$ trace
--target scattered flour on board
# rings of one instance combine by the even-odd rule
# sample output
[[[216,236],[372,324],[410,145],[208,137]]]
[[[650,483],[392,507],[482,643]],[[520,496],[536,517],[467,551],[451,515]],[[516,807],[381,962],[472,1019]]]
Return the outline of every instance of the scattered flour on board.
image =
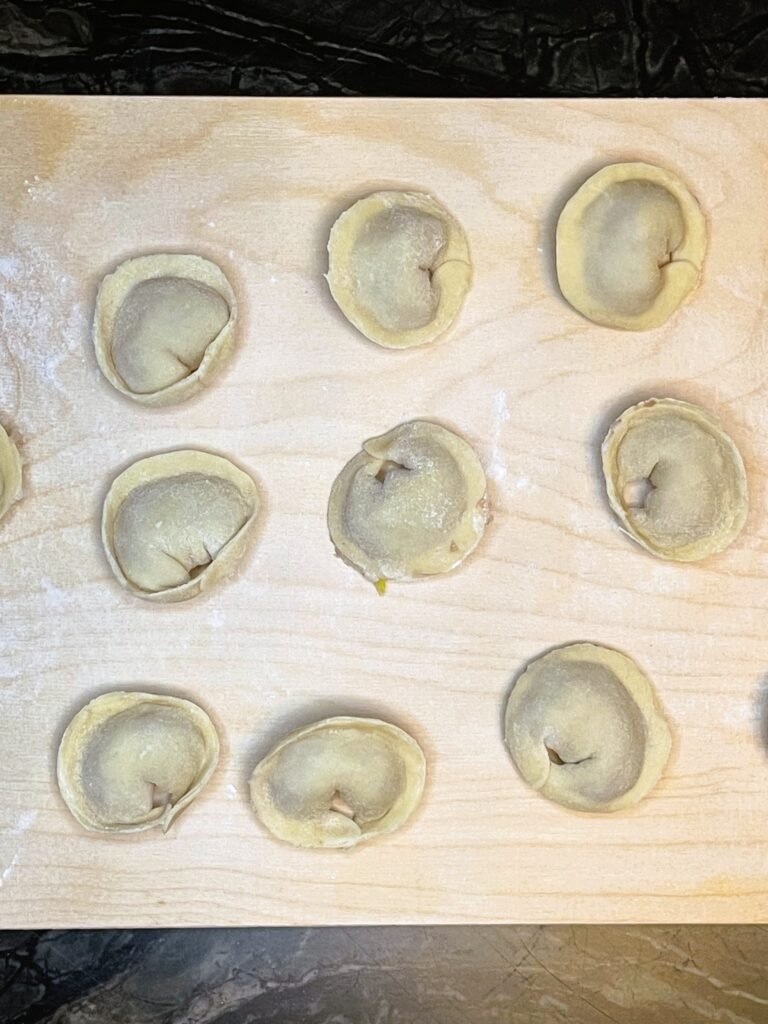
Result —
[[[15,257],[3,256],[0,259],[0,274],[7,282],[17,277],[20,269],[19,261]]]
[[[508,407],[507,392],[502,389],[496,393],[494,404],[494,421],[491,452],[489,463],[487,469],[487,475],[497,481],[503,480],[507,475],[508,470],[501,446],[501,437],[503,426],[509,419],[511,415]]]
[[[40,584],[44,594],[45,604],[53,608],[62,608],[70,602],[71,596],[67,591],[57,586],[49,579],[45,577],[41,577]]]
[[[212,628],[219,629],[225,625],[226,621],[226,615],[224,611],[218,608],[214,608],[209,611],[207,618],[207,622]]]
[[[33,175],[33,178],[24,178],[24,184],[26,187],[26,191],[32,201],[43,201],[52,203],[56,201],[56,193],[52,186],[38,175]]]
[[[571,507],[568,513],[568,520],[570,529],[574,532],[580,535],[586,535],[595,532],[602,524],[602,514],[603,510],[599,509],[600,517],[595,510],[580,504],[572,503]]]
[[[759,710],[747,703],[743,703],[738,701],[731,701],[727,702],[723,702],[723,706],[719,714],[720,719],[724,725],[738,729],[753,725],[760,720],[761,716]]]
[[[83,303],[74,299],[74,279],[57,272],[50,258],[41,256],[42,248],[33,249],[26,245],[20,258],[5,256],[0,261],[0,279],[6,284],[0,291],[0,327],[8,358],[24,371],[23,375],[27,384],[35,382],[42,386],[51,385],[57,391],[63,393],[68,389],[59,376],[60,367],[74,355],[84,361],[83,340],[86,332],[87,312]],[[0,393],[0,401],[5,405],[14,405],[18,395]],[[18,382],[8,374],[8,382],[16,389]]]
[[[31,828],[38,818],[38,811],[24,811],[19,814],[14,823],[5,830],[5,835],[17,836],[22,835]]]
[[[0,889],[9,880],[20,858],[20,854],[16,853],[8,865],[0,873]]]
[[[230,783],[226,787],[226,792],[229,798],[233,799],[237,797],[237,789],[235,785]]]

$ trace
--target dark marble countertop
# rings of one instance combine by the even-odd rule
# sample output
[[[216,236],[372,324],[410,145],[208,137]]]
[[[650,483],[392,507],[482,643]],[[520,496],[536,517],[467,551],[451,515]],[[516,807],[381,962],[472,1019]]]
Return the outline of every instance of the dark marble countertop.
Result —
[[[0,91],[90,93],[513,96],[763,96],[768,82],[768,2],[761,0],[595,0],[571,4],[560,0],[421,0],[407,4],[392,0],[228,0],[219,3],[177,0],[151,6],[142,0],[75,0],[60,4],[19,0],[0,5]]]
[[[768,1017],[768,929],[761,927],[476,927],[296,929],[229,929],[16,933],[0,934],[0,1019],[5,1024],[327,1024],[594,1024],[694,1024],[724,1020],[736,1024],[764,1024]]]

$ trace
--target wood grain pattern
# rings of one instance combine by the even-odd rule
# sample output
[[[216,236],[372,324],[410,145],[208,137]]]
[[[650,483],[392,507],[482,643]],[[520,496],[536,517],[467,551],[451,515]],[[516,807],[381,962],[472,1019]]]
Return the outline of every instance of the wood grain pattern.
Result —
[[[765,744],[768,575],[768,428],[765,284],[768,259],[768,105],[747,101],[300,101],[3,98],[0,102],[0,270],[2,289],[0,418],[15,430],[26,465],[23,500],[0,528],[0,921],[6,926],[615,921],[768,921],[768,768]],[[615,645],[633,656],[654,679],[675,728],[673,757],[661,786],[635,810],[607,818],[570,813],[529,791],[512,770],[501,741],[501,712],[510,681],[528,659],[550,646],[579,639]],[[362,440],[413,416],[435,417],[469,438],[487,466],[494,519],[477,553],[453,576],[393,588],[385,599],[333,555],[323,518],[331,481]],[[710,220],[711,245],[700,291],[666,327],[643,334],[618,334],[582,320],[558,295],[552,273],[552,232],[563,200],[598,166],[627,157],[665,164],[688,181]],[[97,520],[111,476],[138,456],[189,444],[233,456],[259,480],[266,508],[256,543],[236,579],[188,605],[150,607],[120,590],[111,577],[98,542]],[[744,535],[723,555],[696,566],[657,562],[623,536],[608,511],[598,474],[597,445],[614,414],[634,400],[656,393],[699,402],[717,412],[745,454],[753,506]],[[431,767],[425,802],[412,824],[389,839],[347,852],[298,851],[271,841],[251,818],[244,783],[258,756],[287,728],[332,713],[366,713],[394,720],[423,742]],[[84,833],[67,814],[54,784],[54,751],[69,716],[97,692],[134,685],[187,695],[209,709],[222,732],[223,761],[209,787],[168,833],[106,839]],[[341,318],[324,285],[325,239],[338,211],[367,191],[391,186],[429,190],[460,219],[470,239],[477,279],[456,330],[433,348],[393,353],[368,344]],[[99,376],[88,335],[95,291],[102,274],[130,255],[159,250],[195,251],[220,263],[241,297],[241,339],[230,367],[201,396],[182,406],[152,410],[125,401]]]

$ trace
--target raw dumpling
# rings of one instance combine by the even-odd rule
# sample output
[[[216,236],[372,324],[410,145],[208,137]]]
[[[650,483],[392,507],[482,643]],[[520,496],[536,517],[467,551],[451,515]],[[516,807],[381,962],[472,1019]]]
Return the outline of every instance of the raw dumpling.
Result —
[[[166,831],[175,817],[199,794],[212,775],[219,758],[219,739],[209,716],[194,703],[178,698],[150,693],[117,691],[97,697],[76,714],[66,729],[59,748],[57,766],[58,783],[63,799],[78,822],[90,831],[126,833],[141,831],[157,826]]]
[[[267,829],[278,838],[300,847],[349,847],[391,832],[402,826],[417,807],[424,788],[426,769],[424,754],[414,739],[399,728],[379,720],[353,717],[336,717],[317,722],[289,734],[258,764],[250,780],[251,801],[256,815]]]
[[[7,513],[12,505],[19,498],[21,491],[21,460],[17,448],[4,429],[0,425],[0,520]]]
[[[649,399],[626,410],[612,425],[602,446],[602,463],[610,505],[630,535],[643,547],[664,559],[692,562],[723,550],[737,537],[745,524],[749,503],[745,468],[740,452],[714,416],[698,406],[672,399]]]
[[[234,570],[246,547],[247,535],[258,513],[259,502],[255,481],[225,458],[200,451],[186,450],[152,456],[135,462],[115,479],[105,499],[102,520],[102,539],[108,560],[117,580],[133,594],[152,601],[175,602],[191,598]]]
[[[452,432],[432,422],[416,420],[401,425],[383,435],[364,442],[363,449],[343,469],[333,484],[328,507],[329,534],[339,554],[372,582],[410,579],[447,572],[460,564],[481,540],[487,520],[486,481],[482,466],[470,445]]]
[[[385,191],[374,193],[356,203],[341,215],[333,226],[328,244],[329,260],[328,282],[334,299],[348,320],[370,340],[388,348],[407,348],[431,342],[446,331],[457,317],[471,283],[472,273],[468,243],[462,227],[441,205],[427,194]]]
[[[609,813],[638,803],[660,779],[671,749],[671,733],[650,681],[630,658],[612,649],[581,642],[554,650],[531,662],[512,689],[507,705],[505,719],[505,742],[519,772],[529,784],[550,799],[573,809]]]
[[[97,298],[94,325],[94,343],[99,367],[116,389],[138,402],[149,405],[167,405],[182,401],[198,391],[224,363],[233,346],[236,315],[236,300],[233,290],[220,268],[210,261],[194,255],[158,254],[129,259],[103,280]]]
[[[560,215],[557,228],[557,269],[559,284],[565,298],[586,317],[599,324],[631,330],[644,330],[660,326],[672,315],[698,283],[706,250],[707,234],[705,219],[695,199],[676,175],[664,169],[644,163],[621,163],[607,166],[590,178],[571,198]]]

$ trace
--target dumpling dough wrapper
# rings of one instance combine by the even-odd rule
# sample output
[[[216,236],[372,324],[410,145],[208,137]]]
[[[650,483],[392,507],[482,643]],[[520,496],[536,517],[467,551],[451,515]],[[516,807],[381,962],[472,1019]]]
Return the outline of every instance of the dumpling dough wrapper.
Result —
[[[102,281],[97,297],[93,333],[97,362],[103,374],[118,391],[139,403],[156,406],[168,405],[184,401],[202,388],[223,366],[234,345],[237,305],[235,294],[223,271],[214,263],[197,255],[177,254],[153,254],[126,260]]]
[[[332,486],[328,508],[329,533],[339,555],[371,581],[406,580],[447,572],[456,567],[473,551],[483,534],[488,518],[485,473],[472,447],[455,433],[429,421],[416,420],[404,423],[383,435],[366,441],[359,452],[342,470]]]
[[[225,458],[201,451],[182,449],[138,460],[115,478],[106,497],[102,517],[102,539],[107,559],[118,582],[133,594],[149,601],[172,602],[190,599],[234,571],[244,552],[260,506],[256,485],[250,476]]]
[[[394,725],[374,719],[341,716],[319,721],[288,734],[256,767],[250,779],[251,802],[258,819],[276,837],[295,846],[321,848],[344,848],[388,834],[403,826],[420,802],[426,778],[426,762],[422,749],[411,736]]]
[[[526,782],[545,796],[569,808],[594,812],[613,812],[636,805],[658,783],[671,751],[671,732],[651,683],[632,659],[613,649],[581,642],[554,650],[532,661],[514,684],[505,711],[505,742],[517,769]]]
[[[199,706],[187,700],[159,694],[116,691],[95,698],[74,716],[64,733],[58,750],[57,777],[61,795],[76,820],[90,832],[129,833],[160,827],[166,832],[175,817],[197,797],[215,770],[219,756],[219,738],[209,717]]]
[[[588,179],[567,203],[559,218],[556,235],[556,258],[558,281],[563,295],[573,307],[595,323],[627,330],[645,330],[661,326],[689,296],[699,282],[707,245],[706,221],[698,204],[681,180],[672,172],[650,164],[633,162],[608,165]]]
[[[446,332],[458,316],[472,279],[472,269],[468,243],[461,225],[444,207],[428,194],[382,190],[357,201],[337,219],[331,231],[328,244],[329,266],[327,278],[332,296],[345,316],[365,337],[384,347],[402,349],[430,343]]]
[[[691,562],[722,551],[739,535],[746,521],[749,505],[746,471],[738,448],[711,413],[693,404],[673,399],[648,399],[624,411],[612,425],[602,445],[602,462],[609,503],[626,531],[639,544],[662,559]]]

